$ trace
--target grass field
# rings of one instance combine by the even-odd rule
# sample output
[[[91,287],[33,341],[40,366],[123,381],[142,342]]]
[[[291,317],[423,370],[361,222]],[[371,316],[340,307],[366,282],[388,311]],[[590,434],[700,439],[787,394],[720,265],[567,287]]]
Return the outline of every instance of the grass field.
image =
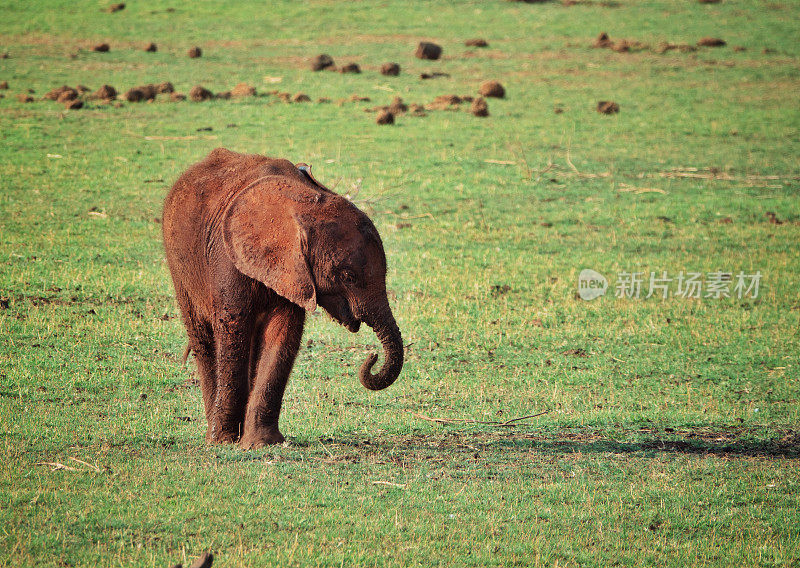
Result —
[[[0,80],[10,84],[0,102],[0,566],[172,566],[213,550],[216,566],[800,566],[800,42],[800,2],[639,0],[561,2],[271,2],[131,2],[119,13],[104,12],[105,2],[5,2],[0,9]],[[316,176],[369,212],[384,239],[393,307],[407,344],[406,367],[395,386],[372,394],[357,384],[357,366],[378,343],[368,328],[354,336],[319,313],[310,318],[284,403],[281,427],[290,443],[256,452],[205,445],[200,389],[179,361],[185,341],[164,260],[159,225],[163,197],[181,171],[218,146],[312,163]],[[762,273],[758,297],[696,298],[662,297],[614,297],[618,272]],[[41,97],[60,84],[129,88],[167,80],[184,93],[198,83],[218,93],[246,81],[262,96],[206,102],[98,104],[70,111]],[[506,99],[488,99],[490,116],[480,119],[463,110],[400,116],[394,126],[379,126],[365,109],[400,98],[423,105],[444,94],[474,95],[486,78],[504,83]],[[608,294],[589,303],[578,297],[578,274],[588,267],[609,278]],[[306,60],[321,52],[363,67],[359,75],[310,71]],[[601,31],[650,46],[621,53],[590,46]],[[658,53],[659,43],[694,44],[704,35],[725,39],[726,47]],[[445,50],[440,62],[412,57],[420,40],[437,41]],[[287,104],[266,92],[275,89],[335,102]],[[600,99],[619,103],[615,116],[594,111]],[[387,60],[402,65],[398,78],[377,73]],[[489,48],[466,48],[463,41],[484,36]],[[422,81],[419,73],[435,71],[450,76]],[[357,93],[372,101],[334,103]],[[108,54],[87,49],[105,40]],[[510,424],[486,424],[542,413]],[[34,103],[16,100],[31,88]],[[185,55],[196,44],[204,57]],[[159,52],[141,51],[152,40]]]

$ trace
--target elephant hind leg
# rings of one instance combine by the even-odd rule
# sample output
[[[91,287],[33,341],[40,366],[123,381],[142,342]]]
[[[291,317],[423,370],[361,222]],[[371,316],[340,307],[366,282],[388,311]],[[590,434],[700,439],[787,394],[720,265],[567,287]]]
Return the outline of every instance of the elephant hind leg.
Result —
[[[198,322],[195,327],[195,340],[190,339],[190,348],[194,352],[198,371],[206,418],[209,418],[216,395],[217,384],[216,375],[216,348],[211,325],[204,322]]]
[[[189,340],[188,349],[194,353],[204,404],[205,416],[208,420],[216,393],[216,348],[214,338],[213,329],[210,323],[203,320],[196,312],[187,295],[176,286],[178,301]]]

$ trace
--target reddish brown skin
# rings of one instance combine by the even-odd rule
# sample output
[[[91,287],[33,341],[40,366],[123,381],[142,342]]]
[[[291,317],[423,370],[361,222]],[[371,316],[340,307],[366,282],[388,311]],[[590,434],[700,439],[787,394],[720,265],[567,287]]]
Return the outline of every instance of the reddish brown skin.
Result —
[[[206,439],[209,443],[238,443],[244,448],[255,448],[285,441],[278,424],[283,394],[301,341],[306,312],[321,306],[337,321],[355,333],[363,321],[374,329],[384,348],[385,362],[377,375],[369,372],[378,355],[369,356],[359,374],[364,387],[375,390],[387,387],[396,379],[403,365],[402,339],[388,303],[385,284],[386,261],[380,237],[368,217],[346,199],[332,192],[287,160],[235,153],[219,147],[177,179],[164,204],[163,231],[166,256],[191,349],[195,354],[208,424]]]

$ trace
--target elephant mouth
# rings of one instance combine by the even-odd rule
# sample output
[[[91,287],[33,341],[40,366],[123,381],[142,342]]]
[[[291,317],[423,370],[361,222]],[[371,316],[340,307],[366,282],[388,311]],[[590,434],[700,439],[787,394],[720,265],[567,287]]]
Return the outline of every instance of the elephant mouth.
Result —
[[[344,327],[350,332],[355,333],[360,330],[361,321],[355,317],[346,301],[338,301],[327,298],[319,298],[318,302],[326,311],[331,317],[335,321]]]

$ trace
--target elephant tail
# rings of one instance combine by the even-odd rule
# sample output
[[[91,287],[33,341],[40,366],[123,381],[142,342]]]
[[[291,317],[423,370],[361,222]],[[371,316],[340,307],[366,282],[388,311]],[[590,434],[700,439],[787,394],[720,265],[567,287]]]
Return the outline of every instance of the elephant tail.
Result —
[[[189,344],[187,343],[182,356],[181,366],[185,368],[190,352],[191,352],[191,348]]]

